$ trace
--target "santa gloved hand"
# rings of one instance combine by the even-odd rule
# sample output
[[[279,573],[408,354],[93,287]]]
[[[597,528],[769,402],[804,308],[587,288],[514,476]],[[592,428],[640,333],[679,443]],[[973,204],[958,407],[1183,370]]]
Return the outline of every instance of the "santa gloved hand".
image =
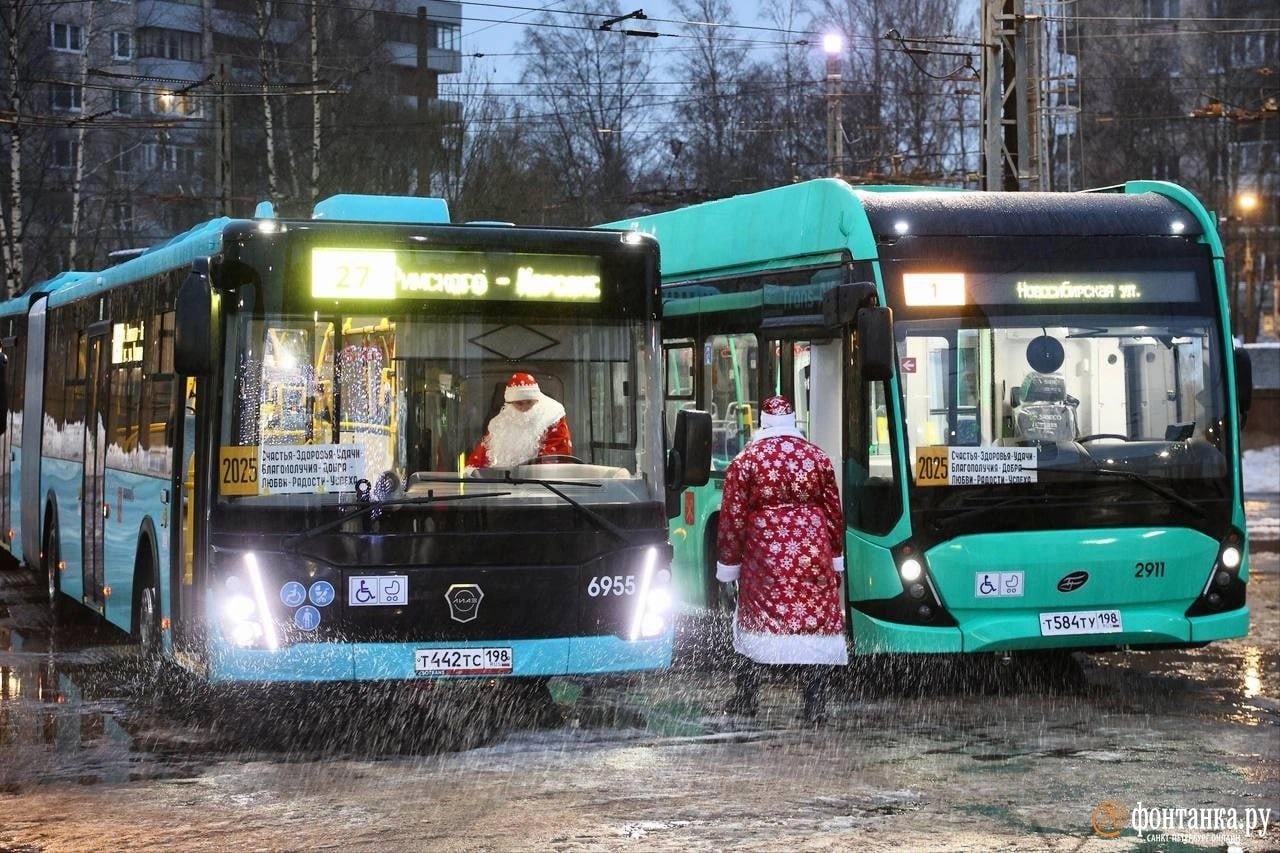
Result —
[[[740,573],[741,564],[736,564],[730,565],[717,562],[716,567],[716,580],[722,583],[733,583],[737,581]]]
[[[839,556],[833,557],[832,566],[833,570],[837,573],[843,573],[845,568],[843,555]]]

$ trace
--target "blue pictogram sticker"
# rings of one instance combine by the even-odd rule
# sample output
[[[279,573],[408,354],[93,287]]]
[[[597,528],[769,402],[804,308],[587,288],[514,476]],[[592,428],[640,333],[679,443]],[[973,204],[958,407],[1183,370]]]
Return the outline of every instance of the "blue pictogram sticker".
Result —
[[[280,599],[284,605],[291,608],[297,607],[305,602],[307,595],[306,588],[300,583],[296,581],[289,581],[282,586],[280,592]]]
[[[317,581],[310,586],[309,593],[310,602],[319,607],[324,607],[332,603],[335,597],[335,590],[332,584],[327,581]]]
[[[321,619],[320,613],[318,609],[310,605],[301,607],[295,612],[294,617],[295,624],[303,631],[314,631],[320,623]]]

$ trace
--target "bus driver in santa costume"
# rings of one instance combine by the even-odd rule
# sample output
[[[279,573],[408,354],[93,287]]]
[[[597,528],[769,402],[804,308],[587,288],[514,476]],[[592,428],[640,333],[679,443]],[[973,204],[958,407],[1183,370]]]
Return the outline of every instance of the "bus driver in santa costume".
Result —
[[[823,721],[833,667],[848,664],[842,591],[844,522],[834,469],[827,455],[798,432],[794,408],[784,396],[766,398],[761,407],[761,428],[726,471],[717,540],[717,580],[738,585],[732,644],[740,656],[736,694],[725,709],[732,714],[755,715],[762,665],[781,665],[798,669],[804,688],[803,717],[810,723]]]
[[[541,456],[572,456],[572,441],[562,404],[542,393],[534,377],[527,373],[517,372],[509,379],[504,392],[504,407],[490,420],[485,434],[466,460],[467,473],[477,468],[506,468],[526,463]]]

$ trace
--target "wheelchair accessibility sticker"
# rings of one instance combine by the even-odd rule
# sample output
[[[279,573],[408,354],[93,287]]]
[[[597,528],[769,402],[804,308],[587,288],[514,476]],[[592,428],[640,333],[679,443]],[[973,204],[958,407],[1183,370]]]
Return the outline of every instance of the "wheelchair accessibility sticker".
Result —
[[[399,606],[407,603],[408,576],[355,576],[349,578],[348,599],[348,606]]]
[[[1004,597],[1022,597],[1024,593],[1024,572],[1020,571],[1010,572],[980,572],[975,575],[975,598]]]

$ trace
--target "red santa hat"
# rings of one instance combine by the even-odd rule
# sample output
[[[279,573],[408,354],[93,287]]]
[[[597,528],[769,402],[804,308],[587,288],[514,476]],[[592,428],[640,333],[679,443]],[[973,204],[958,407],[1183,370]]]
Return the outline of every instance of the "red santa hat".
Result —
[[[538,383],[531,374],[518,372],[511,377],[506,386],[504,396],[505,402],[511,402],[540,399],[542,395]]]
[[[761,409],[761,425],[765,428],[787,427],[794,428],[796,420],[795,410],[785,396],[771,396],[762,402]]]

